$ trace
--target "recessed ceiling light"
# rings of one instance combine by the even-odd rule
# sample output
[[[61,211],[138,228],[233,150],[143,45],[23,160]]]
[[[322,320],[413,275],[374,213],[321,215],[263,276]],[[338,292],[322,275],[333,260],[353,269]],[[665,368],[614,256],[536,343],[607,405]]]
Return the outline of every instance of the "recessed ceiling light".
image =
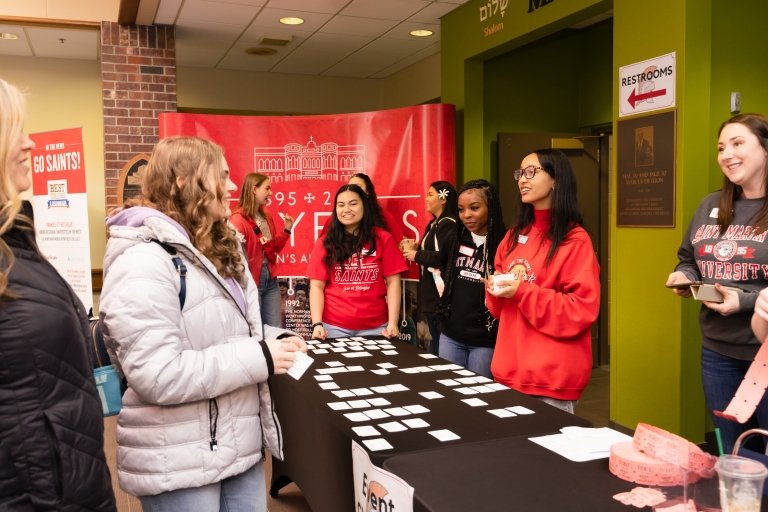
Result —
[[[277,50],[275,48],[261,47],[250,47],[245,49],[245,53],[250,55],[263,56],[268,56],[276,54]]]
[[[425,29],[416,29],[418,30],[414,30],[410,31],[410,35],[414,36],[415,37],[427,37],[433,35],[433,31]]]
[[[298,25],[303,24],[305,20],[301,18],[297,17],[284,17],[279,19],[279,22],[288,25]]]
[[[0,35],[0,39],[3,40],[17,40],[18,36],[15,34],[10,33],[6,32],[1,32]]]

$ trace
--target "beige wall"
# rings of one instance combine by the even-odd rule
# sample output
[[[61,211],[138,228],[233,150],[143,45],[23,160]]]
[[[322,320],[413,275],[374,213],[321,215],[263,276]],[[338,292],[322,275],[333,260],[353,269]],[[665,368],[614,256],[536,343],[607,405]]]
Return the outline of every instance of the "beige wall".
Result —
[[[106,238],[104,225],[105,209],[102,106],[101,99],[101,84],[99,62],[87,61],[0,56],[0,77],[14,84],[27,94],[27,119],[25,128],[28,133],[36,133],[61,129],[82,127],[87,180],[88,206],[91,249],[91,267],[101,268]]]

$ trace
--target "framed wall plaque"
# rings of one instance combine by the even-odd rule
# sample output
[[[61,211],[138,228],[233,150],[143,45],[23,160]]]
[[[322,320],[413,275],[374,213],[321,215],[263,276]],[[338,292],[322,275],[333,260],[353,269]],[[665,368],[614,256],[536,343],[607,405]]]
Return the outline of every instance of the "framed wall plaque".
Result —
[[[675,227],[675,173],[676,135],[676,110],[618,121],[617,134],[617,227]]]

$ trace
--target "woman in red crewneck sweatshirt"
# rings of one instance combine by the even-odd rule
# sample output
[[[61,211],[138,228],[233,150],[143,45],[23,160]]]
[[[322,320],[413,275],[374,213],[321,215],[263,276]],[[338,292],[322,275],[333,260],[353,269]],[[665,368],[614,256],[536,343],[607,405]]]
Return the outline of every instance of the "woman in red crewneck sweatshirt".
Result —
[[[520,169],[514,171],[520,193],[519,216],[497,249],[494,266],[496,273],[510,276],[502,280],[496,276],[488,282],[486,297],[488,309],[499,321],[496,350],[490,367],[496,380],[518,391],[535,396],[552,405],[573,413],[575,404],[589,380],[592,365],[591,328],[598,315],[600,298],[599,267],[591,240],[582,226],[582,217],[577,203],[575,178],[569,161],[562,151],[551,149],[533,151],[523,159]]]

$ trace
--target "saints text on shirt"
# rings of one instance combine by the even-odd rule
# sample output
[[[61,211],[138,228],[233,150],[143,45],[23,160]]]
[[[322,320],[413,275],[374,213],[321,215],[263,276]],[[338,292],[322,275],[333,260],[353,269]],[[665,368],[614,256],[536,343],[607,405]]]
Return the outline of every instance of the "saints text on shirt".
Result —
[[[342,287],[344,291],[366,291],[370,289],[372,284],[377,282],[380,278],[380,267],[376,262],[368,263],[364,261],[366,256],[375,256],[375,251],[370,253],[365,249],[360,256],[354,255],[346,261],[343,267],[337,264],[334,268],[334,280]]]

